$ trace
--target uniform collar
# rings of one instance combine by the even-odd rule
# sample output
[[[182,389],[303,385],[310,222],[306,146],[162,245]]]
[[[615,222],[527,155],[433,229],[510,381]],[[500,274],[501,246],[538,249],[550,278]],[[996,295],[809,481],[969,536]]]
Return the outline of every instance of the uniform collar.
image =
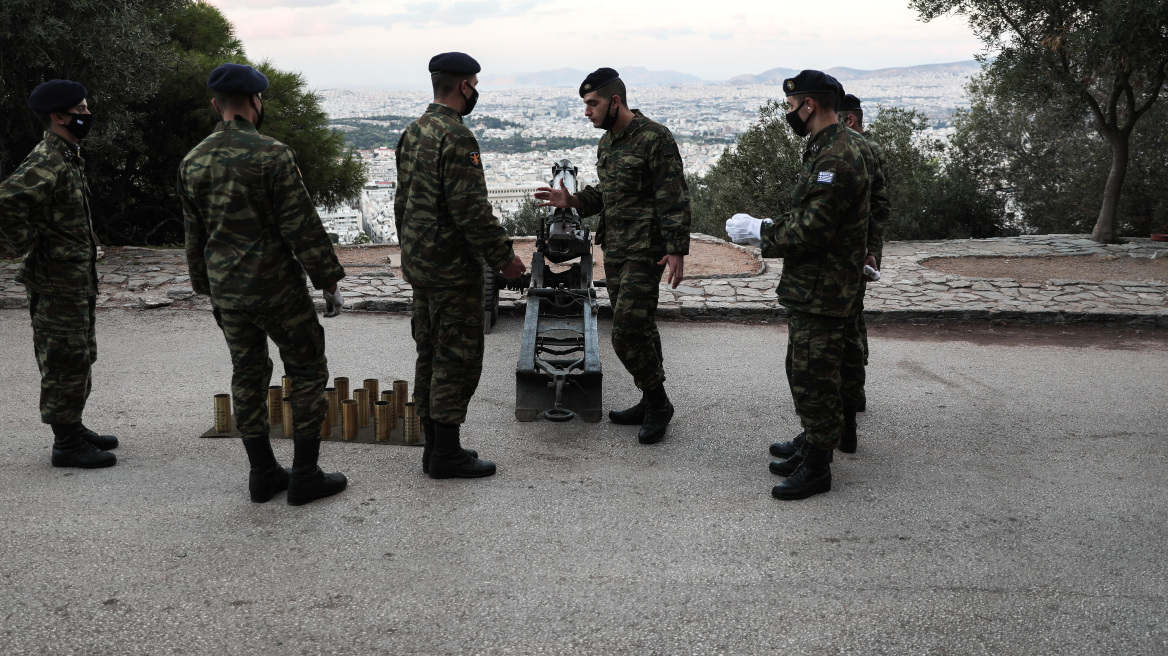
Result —
[[[827,126],[808,141],[806,148],[806,152],[816,152],[824,147],[828,142],[845,129],[840,123],[835,123]]]
[[[234,120],[225,120],[218,123],[215,129],[216,131],[229,130],[235,130],[255,132],[258,133],[258,131],[252,123],[243,119],[238,119]]]
[[[68,156],[74,156],[79,155],[80,151],[79,144],[71,142],[64,138],[50,131],[46,130],[44,140],[51,148],[59,150]]]
[[[634,115],[629,124],[621,131],[612,131],[612,139],[615,141],[633,133],[648,121],[638,109],[631,110]]]
[[[426,110],[426,113],[439,113],[444,114],[462,123],[462,116],[455,110],[448,106],[441,103],[434,102],[429,105]]]

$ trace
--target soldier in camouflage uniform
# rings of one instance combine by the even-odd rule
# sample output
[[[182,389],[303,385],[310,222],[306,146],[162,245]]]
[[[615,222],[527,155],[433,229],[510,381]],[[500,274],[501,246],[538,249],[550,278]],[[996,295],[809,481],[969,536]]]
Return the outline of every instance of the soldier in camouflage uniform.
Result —
[[[399,184],[395,200],[395,221],[401,245],[403,276],[413,289],[412,331],[417,351],[414,397],[425,438],[422,468],[431,478],[476,478],[495,474],[495,463],[478,459],[476,451],[461,448],[460,428],[480,378],[484,346],[483,261],[509,278],[522,274],[526,267],[514,252],[511,240],[492,214],[477,140],[461,120],[476,106],[479,63],[462,52],[436,54],[428,63],[435,97],[423,115],[404,130],[395,149]]]
[[[888,189],[887,168],[882,148],[863,128],[863,113],[860,100],[852,94],[842,95],[838,115],[845,127],[862,137],[865,160],[871,178],[870,199],[865,264],[878,271],[881,262],[885,228],[890,212],[890,198]],[[866,409],[865,372],[869,354],[866,327],[863,317],[863,299],[869,278],[865,275],[861,279],[857,301],[848,318],[847,346],[843,361],[841,395],[844,408],[844,429],[839,447],[842,453],[855,453],[857,446],[857,429],[856,414]]]
[[[857,301],[847,319],[847,331],[845,337],[845,350],[841,366],[841,397],[843,405],[843,430],[838,448],[842,453],[855,453],[857,446],[857,413],[866,410],[865,384],[868,349],[866,327],[863,317],[863,298],[869,278],[866,274],[861,277]],[[853,94],[841,95],[838,116],[842,124],[860,141],[865,161],[871,177],[867,244],[864,264],[878,271],[882,252],[884,228],[890,212],[890,203],[886,177],[886,167],[881,148],[867,133],[863,133],[861,101]],[[769,451],[776,458],[788,459],[797,454],[803,442],[803,432],[791,440],[772,444]],[[782,466],[788,468],[792,466],[790,462]]]
[[[640,425],[638,439],[643,445],[660,442],[675,411],[664,388],[663,351],[655,319],[660,283],[667,263],[670,270],[668,281],[675,289],[683,278],[684,257],[689,251],[690,201],[679,150],[669,129],[628,108],[625,85],[613,68],[601,68],[589,75],[578,90],[586,105],[585,113],[595,127],[606,130],[599,143],[597,165],[600,187],[589,186],[573,196],[564,189],[540,188],[534,196],[548,206],[579,209],[581,216],[601,215],[595,241],[604,249],[606,283],[613,310],[612,343],[617,355],[642,393],[642,399],[629,409],[609,411],[610,420],[618,424]]]
[[[91,367],[97,356],[95,326],[97,241],[93,233],[84,167],[78,143],[87,135],[93,120],[87,104],[85,86],[68,80],[51,80],[35,87],[27,103],[45,129],[44,138],[10,177],[0,183],[0,245],[15,253],[27,253],[16,279],[26,287],[32,324],[35,356],[41,373],[40,413],[42,421],[49,424],[55,436],[50,462],[57,467],[100,468],[116,464],[116,455],[106,452],[119,444],[116,437],[96,434],[82,424],[82,415],[91,390]]]
[[[860,136],[839,124],[836,113],[839,86],[835,79],[821,72],[808,70],[783,82],[790,108],[785,118],[798,136],[809,136],[802,175],[794,191],[791,210],[775,222],[737,214],[726,223],[731,238],[745,233],[761,240],[763,257],[782,257],[785,263],[777,292],[780,303],[787,309],[788,331],[786,370],[794,401],[804,431],[800,451],[787,460],[770,463],[772,472],[789,477],[771,490],[774,497],[786,500],[801,499],[830,490],[832,452],[840,440],[843,428],[843,411],[841,370],[846,349],[847,323],[859,296],[868,232],[870,180]]]
[[[340,492],[348,482],[342,473],[325,474],[318,466],[321,425],[328,407],[323,390],[328,376],[324,335],[306,285],[305,272],[315,288],[324,290],[326,305],[338,308],[344,302],[336,285],[345,275],[301,178],[291,148],[258,132],[263,118],[262,93],[268,86],[267,78],[250,66],[226,63],[210,73],[207,86],[214,92],[212,107],[224,117],[211,134],[187,154],[180,166],[178,189],[184,211],[187,255],[193,290],[211,296],[214,316],[225,337],[233,364],[232,392],[236,418],[251,468],[249,486],[252,501],[262,503],[286,488],[289,505],[299,505]],[[269,336],[278,347],[286,374],[292,379],[292,407],[294,422],[294,458],[291,472],[277,462],[270,443],[266,397],[273,373],[267,343]]]

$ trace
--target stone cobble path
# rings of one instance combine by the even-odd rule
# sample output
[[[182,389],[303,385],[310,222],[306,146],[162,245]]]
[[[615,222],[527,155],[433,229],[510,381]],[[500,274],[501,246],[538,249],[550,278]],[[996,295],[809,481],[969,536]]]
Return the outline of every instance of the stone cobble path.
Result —
[[[867,320],[899,322],[955,321],[1023,323],[1127,323],[1168,326],[1168,284],[1144,281],[1052,279],[1040,284],[1004,278],[984,278],[945,274],[920,264],[930,258],[985,256],[1031,257],[1093,255],[1146,258],[1168,257],[1168,243],[1139,239],[1116,245],[1099,244],[1079,235],[1042,235],[979,240],[888,242],[882,264],[882,280],[869,285],[864,305]],[[169,306],[210,309],[209,299],[192,293],[183,250],[124,248],[99,260],[99,307],[141,309]],[[786,314],[774,295],[782,268],[781,259],[760,259],[756,271],[736,277],[687,278],[676,290],[662,285],[659,313],[664,318],[781,320]],[[342,284],[348,311],[407,312],[411,306],[411,287],[385,266],[346,265],[347,277]],[[13,279],[20,264],[10,261],[0,264],[0,308],[27,308],[25,289]],[[526,305],[522,294],[503,290],[500,310],[505,314],[522,314]],[[598,289],[602,314],[608,312],[607,291]],[[696,234],[695,239],[714,239]]]

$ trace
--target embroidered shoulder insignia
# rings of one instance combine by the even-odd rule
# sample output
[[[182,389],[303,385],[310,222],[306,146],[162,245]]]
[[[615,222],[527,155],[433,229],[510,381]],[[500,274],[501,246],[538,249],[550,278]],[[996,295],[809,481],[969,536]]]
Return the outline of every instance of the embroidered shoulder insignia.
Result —
[[[819,172],[816,181],[819,183],[832,184],[834,179],[834,172],[829,172],[825,171],[823,172]]]
[[[481,165],[481,158],[479,152],[471,152],[469,156],[470,161],[473,166],[477,167]]]

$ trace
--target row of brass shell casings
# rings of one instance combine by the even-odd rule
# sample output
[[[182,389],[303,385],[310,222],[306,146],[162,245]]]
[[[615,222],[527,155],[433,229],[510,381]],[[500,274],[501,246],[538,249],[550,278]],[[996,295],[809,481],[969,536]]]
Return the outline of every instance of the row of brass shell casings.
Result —
[[[416,411],[416,406],[414,402],[405,402],[403,408],[404,416],[403,427],[403,440],[405,444],[417,444],[420,440],[420,421]]]
[[[292,401],[291,397],[284,397],[282,400],[282,433],[284,437],[294,437],[294,425],[292,405]]]
[[[342,401],[350,399],[349,380],[347,377],[336,377],[334,380],[334,386],[338,392],[339,400]]]
[[[342,431],[342,439],[348,441],[356,440],[358,436],[358,401],[353,399],[346,399],[341,402],[342,416],[342,421],[341,425]]]
[[[285,393],[281,385],[274,385],[268,387],[268,396],[267,400],[268,406],[268,422],[272,426],[282,423],[283,412],[282,411],[282,399],[286,396],[291,396]]]
[[[392,416],[391,402],[382,400],[374,402],[374,424],[375,428],[374,432],[376,441],[389,441],[390,432],[395,425],[391,418]]]
[[[370,417],[373,417],[374,413],[374,404],[379,400],[379,380],[371,378],[363,380],[363,387],[366,392],[368,409]]]
[[[396,422],[399,416],[397,411],[396,394],[392,389],[381,391],[381,401],[387,402],[389,404],[388,409],[389,412],[388,423],[391,429],[396,426]]]
[[[230,394],[216,394],[214,397],[214,429],[216,432],[223,433],[229,432],[232,428],[232,400]]]
[[[357,402],[357,420],[359,428],[363,428],[369,425],[370,411],[368,396],[368,390],[363,387],[353,390],[354,396],[353,400]]]
[[[332,387],[326,387],[325,391],[327,402],[327,408],[326,415],[331,426],[339,426],[341,423],[340,410],[340,400],[338,388]]]

